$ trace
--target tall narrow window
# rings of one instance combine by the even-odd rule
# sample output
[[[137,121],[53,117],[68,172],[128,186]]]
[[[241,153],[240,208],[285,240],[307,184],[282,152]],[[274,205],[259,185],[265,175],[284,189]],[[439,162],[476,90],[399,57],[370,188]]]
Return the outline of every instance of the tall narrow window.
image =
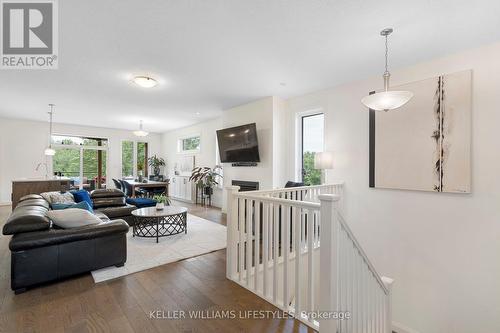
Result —
[[[148,174],[148,142],[126,141],[122,141],[122,177],[136,177],[141,175],[146,177]]]
[[[137,159],[136,157],[137,165],[137,171],[138,175],[142,175],[146,177],[148,176],[148,143],[144,142],[137,142]]]
[[[132,141],[122,141],[122,177],[133,177],[134,175],[134,142]]]
[[[306,185],[317,185],[321,184],[321,170],[314,169],[314,157],[317,152],[322,152],[324,148],[324,114],[320,113],[318,114],[306,115],[301,117],[301,127],[302,131],[301,136],[301,156],[302,164],[301,162],[302,169],[301,171],[302,181]]]

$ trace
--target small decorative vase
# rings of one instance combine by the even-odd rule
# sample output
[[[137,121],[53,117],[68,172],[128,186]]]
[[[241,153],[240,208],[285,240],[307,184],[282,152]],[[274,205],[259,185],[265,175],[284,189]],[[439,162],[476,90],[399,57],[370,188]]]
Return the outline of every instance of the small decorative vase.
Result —
[[[157,203],[156,206],[156,210],[163,210],[164,208],[164,203]]]

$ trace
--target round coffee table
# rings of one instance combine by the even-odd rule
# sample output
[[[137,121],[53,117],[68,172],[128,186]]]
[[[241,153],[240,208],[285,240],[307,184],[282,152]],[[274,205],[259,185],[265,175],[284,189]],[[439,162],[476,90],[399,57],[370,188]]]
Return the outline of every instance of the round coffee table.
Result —
[[[135,219],[135,223],[133,226],[133,236],[155,238],[158,244],[159,237],[174,235],[183,232],[187,233],[187,208],[178,206],[167,206],[162,210],[158,210],[154,207],[143,208],[132,211],[132,214]]]

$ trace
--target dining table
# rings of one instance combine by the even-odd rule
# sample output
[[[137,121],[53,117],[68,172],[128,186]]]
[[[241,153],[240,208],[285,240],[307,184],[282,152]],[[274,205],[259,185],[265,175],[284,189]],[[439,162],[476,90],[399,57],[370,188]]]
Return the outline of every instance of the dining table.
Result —
[[[169,181],[161,181],[145,180],[141,182],[137,181],[133,179],[124,179],[127,183],[131,185],[132,190],[131,197],[134,198],[136,197],[135,193],[137,188],[156,188],[165,187],[165,194],[168,195],[169,185]]]

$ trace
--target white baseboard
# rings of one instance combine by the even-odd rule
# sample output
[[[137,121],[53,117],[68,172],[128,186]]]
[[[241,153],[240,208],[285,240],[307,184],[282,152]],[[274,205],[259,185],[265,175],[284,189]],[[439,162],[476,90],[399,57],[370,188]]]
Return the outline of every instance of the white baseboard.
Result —
[[[0,202],[0,206],[9,206],[13,203],[10,202]]]
[[[409,328],[405,326],[400,323],[396,322],[393,321],[392,324],[393,331],[399,333],[421,333],[413,329]]]

